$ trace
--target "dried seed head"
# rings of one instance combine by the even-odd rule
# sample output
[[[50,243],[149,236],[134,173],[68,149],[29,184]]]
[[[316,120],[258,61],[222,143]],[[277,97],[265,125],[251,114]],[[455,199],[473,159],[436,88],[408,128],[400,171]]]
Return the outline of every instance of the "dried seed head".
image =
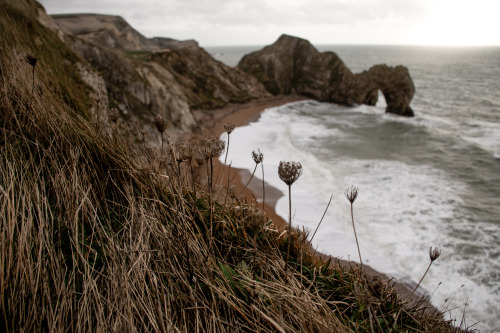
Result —
[[[112,107],[114,108],[109,109],[108,117],[111,122],[115,123],[117,122],[119,118],[119,114],[117,108],[116,108]]]
[[[28,53],[25,57],[25,61],[31,65],[33,67],[35,67],[37,63],[38,59],[38,58],[33,56],[29,54]]]
[[[255,163],[258,164],[262,162],[263,160],[263,155],[260,151],[259,149],[259,153],[257,153],[254,151],[252,151],[252,157]]]
[[[352,205],[354,201],[355,201],[358,195],[359,190],[357,187],[351,186],[350,188],[346,189],[344,194],[345,196]]]
[[[227,123],[224,125],[225,131],[229,134],[231,134],[235,127],[236,126],[232,123]]]
[[[166,127],[166,123],[167,125],[165,118],[158,114],[154,119],[154,123],[157,129],[161,134],[165,131]]]
[[[193,151],[191,146],[184,143],[178,143],[176,149],[178,156],[178,158],[182,160],[183,161],[187,161],[192,160],[193,156]]]
[[[441,252],[437,247],[433,249],[431,246],[429,249],[429,254],[431,262],[435,261],[439,256],[440,256]]]
[[[289,186],[290,186],[301,176],[302,172],[302,167],[300,163],[298,162],[287,162],[281,161],[279,165],[278,172],[280,179],[284,182]]]
[[[200,143],[198,148],[199,152],[199,153],[203,158],[207,160],[212,158],[221,156],[223,153],[225,149],[225,142],[217,138],[204,138]]]
[[[234,199],[237,199],[239,195],[239,193],[235,185],[229,185],[228,189],[227,187],[227,192],[230,197]]]

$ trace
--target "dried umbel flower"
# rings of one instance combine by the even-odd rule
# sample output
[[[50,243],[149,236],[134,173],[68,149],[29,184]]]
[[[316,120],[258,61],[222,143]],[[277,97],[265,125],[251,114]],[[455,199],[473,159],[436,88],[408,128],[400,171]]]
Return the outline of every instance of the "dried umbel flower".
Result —
[[[236,199],[238,198],[239,194],[237,190],[236,186],[232,185],[229,185],[227,189],[227,193],[231,198]]]
[[[192,160],[193,156],[193,152],[192,147],[184,143],[178,143],[176,149],[178,157],[181,161],[187,161]]]
[[[33,67],[35,67],[37,63],[38,59],[38,58],[33,56],[29,54],[28,53],[25,57],[25,61]]]
[[[227,123],[224,125],[225,131],[229,134],[231,134],[235,127],[236,126],[232,123]]]
[[[283,182],[288,185],[289,195],[289,213],[288,236],[288,241],[286,258],[285,265],[285,275],[287,276],[288,265],[290,249],[292,224],[291,209],[291,187],[294,182],[301,176],[302,172],[302,165],[298,162],[287,162],[281,161],[278,168],[278,174],[280,178]]]
[[[260,151],[260,149],[258,153],[257,153],[254,151],[252,151],[252,157],[255,163],[258,164],[262,162],[263,160],[263,155]]]
[[[358,253],[360,260],[360,264],[362,270],[363,264],[362,259],[361,257],[359,244],[355,227],[354,219],[353,214],[353,204],[357,197],[359,190],[357,187],[351,186],[351,187],[347,189],[344,193],[346,198],[347,198],[350,203],[351,211],[351,216],[354,233],[357,247]]]
[[[204,138],[200,143],[198,150],[199,150],[199,154],[206,160],[221,156],[223,153],[225,149],[225,142],[217,138]]]
[[[356,199],[358,195],[359,190],[357,187],[351,186],[350,188],[346,189],[344,194],[348,201],[352,204]]]
[[[440,256],[441,252],[437,247],[433,249],[431,246],[429,249],[429,254],[431,262],[435,261]]]
[[[212,147],[212,157],[217,157],[221,156],[224,153],[225,149],[225,142],[217,138],[212,140],[211,149]]]
[[[417,290],[423,280],[430,268],[433,262],[440,256],[441,252],[437,247],[433,249],[431,246],[429,249],[429,252],[430,262],[426,270],[418,283],[412,292],[412,295]]]
[[[252,157],[254,161],[256,164],[254,169],[250,178],[243,189],[240,194],[242,194],[245,190],[253,178],[257,168],[258,164],[260,164],[263,160],[263,154],[262,154],[259,149],[259,153],[257,153],[254,151],[252,151]]]
[[[112,107],[114,108],[109,109],[108,117],[111,122],[115,123],[117,122],[119,118],[119,114],[117,108],[116,108]]]
[[[167,122],[166,122],[165,118],[158,114],[154,119],[154,124],[159,132],[162,134],[166,129]]]
[[[278,172],[278,174],[280,178],[283,182],[289,186],[290,186],[301,176],[302,172],[302,167],[300,163],[298,162],[287,162],[281,161],[279,165]]]

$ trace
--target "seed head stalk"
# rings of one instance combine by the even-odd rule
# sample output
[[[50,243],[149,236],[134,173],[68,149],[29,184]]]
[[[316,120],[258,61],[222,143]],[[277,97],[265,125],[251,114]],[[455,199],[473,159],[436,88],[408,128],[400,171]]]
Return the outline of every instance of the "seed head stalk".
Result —
[[[416,286],[412,292],[413,295],[418,288],[425,277],[431,266],[434,261],[440,256],[441,252],[438,248],[433,249],[432,247],[429,248],[429,252],[430,262],[426,270]]]
[[[288,263],[289,259],[290,248],[291,238],[292,227],[291,210],[291,203],[292,205],[291,196],[291,185],[288,185],[289,193],[289,227],[288,238],[287,251],[285,269],[285,276],[287,276]]]
[[[299,162],[287,162],[281,161],[279,165],[278,172],[280,179],[288,185],[289,193],[289,226],[288,239],[286,260],[285,269],[285,276],[287,276],[288,265],[290,249],[292,226],[291,207],[291,187],[294,182],[301,176],[303,168]]]
[[[250,178],[243,189],[240,193],[241,194],[243,193],[249,184],[251,180],[252,180],[257,168],[258,164],[262,162],[263,162],[263,155],[260,151],[257,153],[254,151],[252,151],[252,157],[255,163],[255,167]]]
[[[154,118],[154,124],[158,131],[160,135],[161,145],[161,156],[163,156],[164,146],[164,142],[163,133],[164,133],[166,129],[167,123],[164,117],[159,114]]]
[[[359,244],[355,227],[354,219],[353,214],[353,204],[357,197],[359,190],[357,187],[352,186],[345,191],[345,195],[349,202],[350,202],[351,218],[355,237],[358,253],[360,261],[360,270],[362,270],[363,266],[362,258],[361,257],[360,248]]]
[[[265,186],[264,173],[264,169],[263,162],[261,163],[262,171],[262,182],[263,192],[263,196],[262,209],[264,213],[265,205]]]
[[[227,158],[229,150],[230,138],[230,134],[231,134],[235,127],[235,125],[231,123],[227,123],[224,127],[228,135],[228,140],[227,147],[226,151],[224,164],[226,165],[227,163]]]
[[[224,126],[224,128],[226,132],[228,135],[227,148],[225,154],[224,166],[225,166],[227,165],[227,160],[229,149],[230,139],[230,135],[234,129],[235,127],[235,125],[231,123],[226,123]],[[221,179],[221,186],[222,186],[224,181],[225,167],[224,167]],[[218,174],[217,177],[216,184],[218,181]]]
[[[31,94],[30,107],[34,96],[34,92],[35,74],[35,67],[37,63],[38,59],[38,58],[33,56],[29,54],[28,54],[25,56],[25,60],[28,64],[32,66],[32,90]]]

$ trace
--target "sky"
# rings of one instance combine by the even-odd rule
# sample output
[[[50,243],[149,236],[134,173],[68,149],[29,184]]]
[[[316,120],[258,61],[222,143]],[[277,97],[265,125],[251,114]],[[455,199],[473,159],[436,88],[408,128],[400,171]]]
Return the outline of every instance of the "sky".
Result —
[[[500,0],[494,0],[39,0],[50,14],[75,13],[92,13],[116,15],[122,16],[131,26],[147,37],[157,36],[174,38],[180,40],[195,39],[203,46],[223,46],[264,45],[271,44],[283,33],[307,39],[314,44],[350,44],[472,46],[500,45]]]

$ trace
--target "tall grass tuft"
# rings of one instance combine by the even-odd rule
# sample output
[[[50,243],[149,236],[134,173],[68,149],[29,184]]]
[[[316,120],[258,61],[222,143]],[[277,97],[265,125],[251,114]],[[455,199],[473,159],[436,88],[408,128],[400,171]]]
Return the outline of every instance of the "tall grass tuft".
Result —
[[[225,149],[225,142],[217,138],[204,138],[200,144],[199,149],[199,154],[205,159],[207,166],[208,183],[209,197],[210,235],[210,248],[212,251],[213,235],[213,214],[214,216],[213,208],[214,210],[213,203],[213,158],[216,158],[222,155]]]

